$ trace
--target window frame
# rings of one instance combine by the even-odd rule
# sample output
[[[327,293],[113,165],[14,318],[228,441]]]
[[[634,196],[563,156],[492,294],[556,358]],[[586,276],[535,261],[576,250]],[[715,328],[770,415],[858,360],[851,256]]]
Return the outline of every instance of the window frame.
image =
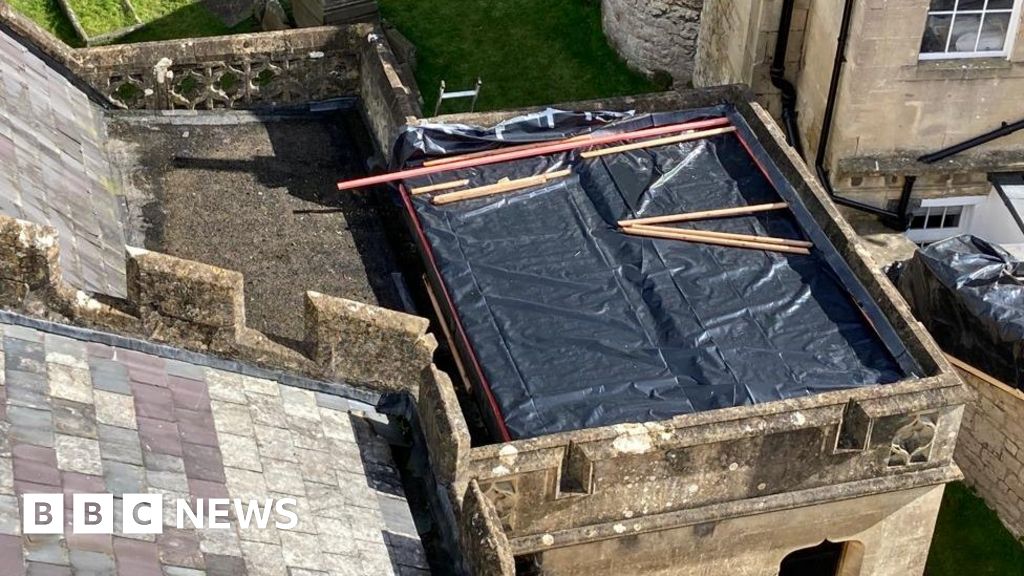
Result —
[[[961,208],[960,218],[957,227],[919,228],[908,228],[905,233],[908,239],[917,244],[925,244],[966,233],[974,216],[974,207],[985,200],[987,196],[959,196],[927,199],[922,200],[920,207],[912,212],[912,216],[926,215],[930,212],[940,212],[944,214],[950,208]]]
[[[922,52],[919,46],[918,57],[920,61],[955,59],[984,58],[1010,58],[1020,23],[1021,11],[1024,0],[1013,0],[1013,4],[1009,12],[1010,16],[1010,21],[1002,49],[997,51],[949,52]],[[931,10],[930,6],[926,11],[925,28],[922,32],[922,41],[928,25],[928,18],[933,15],[948,15],[952,16],[950,25],[951,29],[946,39],[947,49],[951,40],[952,28],[956,22],[956,15],[964,13],[972,15],[977,14],[982,15],[982,22],[979,27],[984,25],[984,15],[989,13],[987,0],[984,7],[980,10],[973,10],[962,12],[958,12],[960,0],[955,0],[953,10]],[[998,9],[1000,13],[1005,13],[1003,9]]]

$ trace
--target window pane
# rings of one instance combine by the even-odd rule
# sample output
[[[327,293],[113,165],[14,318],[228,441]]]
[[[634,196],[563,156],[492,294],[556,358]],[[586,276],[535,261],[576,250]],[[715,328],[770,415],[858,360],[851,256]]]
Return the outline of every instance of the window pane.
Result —
[[[935,211],[930,211],[926,219],[925,228],[929,229],[940,228],[942,227],[942,222],[943,216],[942,211],[943,210],[939,209]]]
[[[921,47],[921,52],[926,53],[945,52],[946,43],[948,36],[952,19],[952,16],[937,16],[933,15],[928,17],[927,23]]]
[[[1013,5],[1013,0],[989,0],[988,7],[989,10],[998,9],[1004,9],[1008,10],[1012,9]]]
[[[974,52],[976,44],[981,21],[980,15],[969,15],[957,14],[954,21],[951,39],[950,40],[949,51],[958,52]]]
[[[978,43],[978,51],[1001,51],[1004,47],[1007,33],[1010,23],[1010,14],[1005,13],[986,14],[982,28],[981,36]]]
[[[942,228],[955,228],[959,226],[961,217],[963,210],[963,206],[950,206],[946,210]]]
[[[931,0],[930,9],[932,11],[953,11],[955,4],[955,0]]]
[[[960,0],[957,11],[975,10],[979,11],[985,9],[985,4],[984,0]]]

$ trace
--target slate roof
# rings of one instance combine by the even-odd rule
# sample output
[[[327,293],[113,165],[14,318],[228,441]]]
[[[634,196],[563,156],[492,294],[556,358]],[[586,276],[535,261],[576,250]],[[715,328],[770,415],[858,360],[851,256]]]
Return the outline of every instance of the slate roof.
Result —
[[[426,575],[424,554],[386,441],[375,432],[374,419],[382,420],[368,405],[264,379],[103,344],[73,339],[22,326],[0,323],[0,546],[0,572],[10,576],[38,574],[148,576],[257,575],[261,576]],[[22,536],[20,530],[19,496],[26,492],[64,492],[162,493],[167,497],[298,498],[299,525],[293,530],[241,528],[233,518],[231,530],[173,528],[174,509],[165,505],[165,532],[155,536],[122,537],[118,518],[113,535]]]
[[[13,38],[0,31],[0,187],[0,213],[17,218],[54,226],[60,233],[62,269],[66,280],[74,287],[121,297],[125,295],[124,233],[115,175],[104,148],[106,136],[102,111],[65,78]]]

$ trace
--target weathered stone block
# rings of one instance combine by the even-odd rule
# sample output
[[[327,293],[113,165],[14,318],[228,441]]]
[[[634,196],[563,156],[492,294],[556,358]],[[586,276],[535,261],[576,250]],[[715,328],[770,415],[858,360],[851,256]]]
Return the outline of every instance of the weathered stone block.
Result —
[[[31,291],[43,290],[54,283],[59,282],[60,278],[57,232],[54,228],[3,216],[0,220],[0,280],[8,281],[0,287],[0,294],[10,298]]]
[[[245,326],[244,295],[244,280],[241,274],[200,263],[138,249],[129,249],[127,266],[129,299],[137,309],[145,330],[158,339],[191,347],[221,349],[230,349]]]
[[[481,490],[477,482],[473,480],[469,484],[466,494],[463,499],[460,530],[460,537],[467,562],[475,576],[513,576],[515,572],[515,564],[508,540],[502,527],[502,522],[494,506]]]
[[[427,333],[429,322],[423,318],[345,299],[332,297],[314,292],[307,292],[306,305],[306,338],[313,361],[320,365],[328,378],[350,379],[369,383],[381,389],[414,391],[418,388],[422,371],[430,365],[437,343],[433,336]]]
[[[612,45],[631,67],[650,75],[660,72],[667,72],[681,85],[688,84],[692,79],[701,16],[704,0],[602,0],[602,16],[604,32]]]
[[[465,476],[471,445],[471,440],[467,425],[461,414],[453,384],[447,374],[432,365],[423,372],[423,382],[420,387],[419,402],[419,412],[421,416],[421,424],[426,441],[433,469],[439,481],[447,485],[452,485]]]

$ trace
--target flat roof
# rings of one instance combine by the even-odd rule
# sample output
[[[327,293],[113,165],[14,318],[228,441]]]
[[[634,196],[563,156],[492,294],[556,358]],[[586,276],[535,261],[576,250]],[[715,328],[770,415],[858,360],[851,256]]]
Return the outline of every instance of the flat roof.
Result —
[[[723,116],[736,131],[693,140],[586,159],[576,150],[451,171],[405,181],[401,193],[445,321],[480,399],[486,421],[497,439],[509,440],[619,423],[662,420],[676,415],[898,381],[914,371],[914,365],[890,325],[760,145],[744,119],[729,106],[641,116],[547,111],[508,121],[490,129],[428,124],[407,128],[396,149],[403,166],[416,166],[427,156],[442,156],[591,132],[623,132]],[[697,220],[678,227],[811,242],[809,255],[628,235],[619,228],[619,220],[781,202],[789,207],[744,216]],[[567,170],[569,175],[524,189],[438,205],[431,194],[409,194],[411,188],[463,179],[472,187]]]

